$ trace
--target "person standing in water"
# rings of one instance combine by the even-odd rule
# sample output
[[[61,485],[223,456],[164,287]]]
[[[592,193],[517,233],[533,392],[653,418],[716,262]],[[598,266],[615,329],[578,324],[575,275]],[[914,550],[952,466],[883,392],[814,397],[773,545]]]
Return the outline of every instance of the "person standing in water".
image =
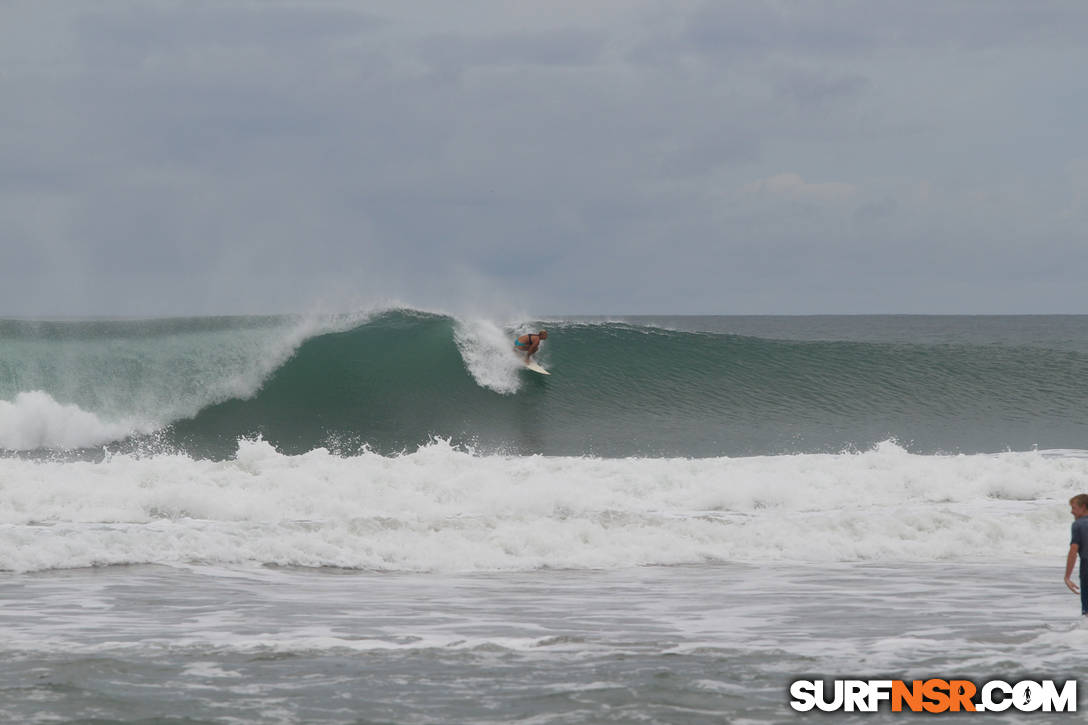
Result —
[[[1072,592],[1080,595],[1082,608],[1082,615],[1088,615],[1088,560],[1086,556],[1088,552],[1088,494],[1082,493],[1070,498],[1071,513],[1075,519],[1072,525],[1071,542],[1066,564],[1065,583]],[[1079,554],[1080,559],[1079,586],[1072,580],[1072,573]]]
[[[531,333],[519,336],[515,341],[514,346],[514,350],[520,354],[525,354],[525,363],[530,362],[532,355],[536,353],[539,348],[541,341],[547,339],[548,334],[546,330],[540,330],[539,333]]]

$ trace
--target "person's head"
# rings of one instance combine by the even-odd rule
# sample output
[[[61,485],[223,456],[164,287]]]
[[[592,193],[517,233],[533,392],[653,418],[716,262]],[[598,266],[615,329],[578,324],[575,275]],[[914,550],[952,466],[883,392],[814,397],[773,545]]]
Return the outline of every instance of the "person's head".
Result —
[[[540,330],[538,334],[539,334],[539,336],[542,340],[547,339],[548,335],[547,331],[545,330]]]
[[[1088,515],[1088,494],[1082,493],[1073,497],[1069,500],[1072,515],[1078,518],[1085,515]]]

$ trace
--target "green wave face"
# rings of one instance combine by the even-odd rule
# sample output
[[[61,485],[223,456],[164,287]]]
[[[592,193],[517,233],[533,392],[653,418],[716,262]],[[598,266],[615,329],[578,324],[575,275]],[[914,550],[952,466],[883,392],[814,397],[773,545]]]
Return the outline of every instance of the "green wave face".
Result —
[[[505,394],[480,384],[455,341],[458,322],[443,316],[392,311],[354,329],[309,340],[271,376],[253,399],[226,401],[172,427],[177,444],[224,456],[232,452],[238,436],[259,434],[287,452],[303,452],[322,445],[357,447],[364,444],[384,453],[412,449],[438,436],[485,451],[522,454],[624,456],[709,456],[841,451],[893,438],[916,451],[991,451],[1045,447],[1083,447],[1088,428],[1083,413],[1088,397],[1088,356],[1074,352],[1019,347],[778,341],[724,334],[673,331],[624,323],[554,324],[539,354],[551,377],[515,371],[515,392]],[[513,357],[512,351],[500,347],[491,354]]]
[[[826,452],[868,447],[891,437],[915,452],[963,452],[1087,447],[1088,353],[1076,349],[975,343],[833,342],[784,340],[710,332],[682,331],[629,322],[553,322],[538,358],[553,374],[547,378],[520,369],[511,347],[515,334],[542,327],[538,322],[511,329],[409,310],[393,310],[365,319],[308,324],[290,318],[225,318],[185,320],[48,323],[0,322],[0,432],[43,426],[34,446],[57,447],[49,431],[81,424],[107,430],[76,447],[116,441],[115,429],[129,431],[129,445],[161,444],[203,457],[232,457],[240,437],[262,436],[285,453],[302,453],[320,446],[351,453],[364,446],[383,453],[411,450],[437,436],[488,453],[604,456],[704,456]],[[28,391],[44,391],[36,400],[17,398]],[[65,405],[94,420],[75,419]]]

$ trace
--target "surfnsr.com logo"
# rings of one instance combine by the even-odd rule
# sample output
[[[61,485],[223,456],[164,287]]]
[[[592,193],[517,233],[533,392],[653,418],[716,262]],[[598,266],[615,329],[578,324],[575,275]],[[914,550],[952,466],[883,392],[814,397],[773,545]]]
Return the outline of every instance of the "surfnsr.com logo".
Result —
[[[879,711],[940,713],[953,712],[1000,712],[1012,709],[1022,712],[1075,712],[1077,708],[1077,680],[1064,681],[1060,685],[1054,680],[1007,682],[1000,680],[991,680],[980,685],[968,680],[930,678],[926,680],[874,680],[846,679],[827,682],[823,680],[796,680],[790,686],[790,706],[796,711],[807,712],[815,709],[826,712],[875,712]]]

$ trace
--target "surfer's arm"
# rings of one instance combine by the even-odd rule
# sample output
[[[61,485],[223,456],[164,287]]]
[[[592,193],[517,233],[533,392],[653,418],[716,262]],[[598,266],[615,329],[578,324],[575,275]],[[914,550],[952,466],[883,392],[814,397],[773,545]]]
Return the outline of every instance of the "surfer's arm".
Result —
[[[1072,572],[1078,556],[1079,548],[1078,544],[1071,544],[1067,558],[1065,576],[1065,583],[1070,590],[1074,593],[1079,593],[1078,585],[1072,581]]]

